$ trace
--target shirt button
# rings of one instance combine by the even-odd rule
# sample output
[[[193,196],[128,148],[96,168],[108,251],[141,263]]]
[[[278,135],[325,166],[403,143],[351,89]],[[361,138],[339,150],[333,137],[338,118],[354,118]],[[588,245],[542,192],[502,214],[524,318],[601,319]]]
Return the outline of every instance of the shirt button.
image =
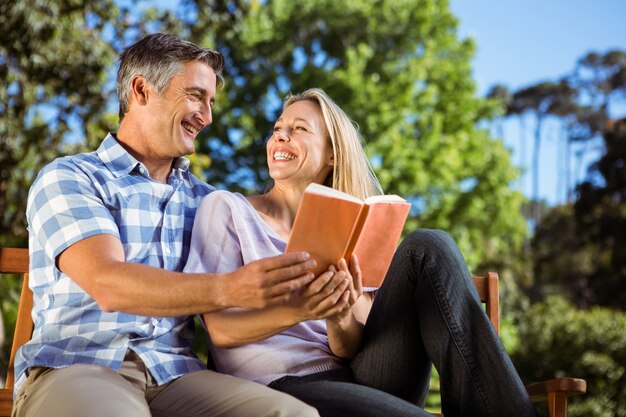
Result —
[[[169,254],[167,255],[171,254],[171,249],[168,247],[166,247],[165,250],[166,254]]]

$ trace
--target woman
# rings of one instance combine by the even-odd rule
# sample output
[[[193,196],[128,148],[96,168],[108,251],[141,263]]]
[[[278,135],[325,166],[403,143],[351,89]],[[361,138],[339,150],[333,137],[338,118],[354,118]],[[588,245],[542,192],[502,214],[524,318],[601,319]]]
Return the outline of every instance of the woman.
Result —
[[[344,260],[312,280],[305,292],[293,294],[288,302],[278,307],[250,310],[232,308],[205,315],[204,319],[211,341],[211,352],[218,370],[265,384],[294,396],[318,408],[322,416],[429,416],[422,408],[428,389],[431,364],[435,364],[441,376],[442,406],[445,416],[536,416],[535,411],[512,364],[481,307],[464,260],[452,240],[441,231],[421,230],[409,235],[398,248],[384,282],[375,295],[363,292],[358,259]],[[275,182],[266,194],[246,198],[239,194],[217,191],[208,195],[198,209],[192,234],[192,245],[186,270],[190,272],[229,272],[256,259],[283,253],[304,188],[312,182],[322,183],[362,198],[381,193],[381,188],[369,164],[356,128],[344,112],[320,89],[310,89],[301,94],[288,97],[266,148],[270,176]]]

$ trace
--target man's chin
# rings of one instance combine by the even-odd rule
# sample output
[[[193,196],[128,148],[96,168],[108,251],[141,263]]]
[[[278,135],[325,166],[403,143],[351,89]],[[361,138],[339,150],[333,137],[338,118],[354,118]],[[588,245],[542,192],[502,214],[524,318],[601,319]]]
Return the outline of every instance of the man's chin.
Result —
[[[195,142],[196,141],[189,139],[184,138],[182,142],[182,148],[181,146],[182,155],[184,156],[193,154],[195,151]]]

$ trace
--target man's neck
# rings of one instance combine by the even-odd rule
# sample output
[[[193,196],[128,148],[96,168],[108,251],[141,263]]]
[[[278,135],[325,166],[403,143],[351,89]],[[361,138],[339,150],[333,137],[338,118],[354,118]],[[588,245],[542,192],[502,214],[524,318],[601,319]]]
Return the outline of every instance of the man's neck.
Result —
[[[156,181],[166,183],[170,175],[174,160],[173,158],[166,159],[158,158],[152,154],[145,145],[146,141],[141,137],[141,129],[133,125],[130,120],[124,119],[120,124],[116,137],[121,146],[125,148],[131,155],[145,166],[148,171],[150,178]]]

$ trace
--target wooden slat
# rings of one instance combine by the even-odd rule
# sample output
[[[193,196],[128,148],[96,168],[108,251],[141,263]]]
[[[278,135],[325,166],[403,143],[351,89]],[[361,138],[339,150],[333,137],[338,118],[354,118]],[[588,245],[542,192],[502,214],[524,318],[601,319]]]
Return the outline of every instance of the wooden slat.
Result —
[[[567,395],[562,392],[552,392],[548,394],[548,413],[549,417],[566,417],[567,413]]]
[[[12,389],[14,385],[14,363],[17,350],[24,344],[30,340],[33,330],[33,323],[31,314],[33,305],[33,295],[29,287],[28,278],[29,280],[28,273],[24,273],[23,278],[23,282],[15,329],[6,380],[5,387]]]
[[[0,248],[0,273],[23,273],[28,272],[29,266],[29,256],[27,248]]]
[[[22,288],[15,330],[5,385],[5,389],[0,389],[0,417],[10,416],[13,405],[14,365],[15,356],[18,348],[29,340],[32,334],[33,325],[31,315],[33,300],[32,294],[28,286],[29,255],[27,248],[0,248],[0,273],[14,273],[23,275]]]
[[[497,334],[500,334],[499,296],[499,281],[498,274],[494,272],[489,272],[484,276],[472,276],[473,280],[478,292],[481,301],[485,304],[486,312]]]
[[[557,378],[541,382],[530,384],[526,386],[527,391],[533,401],[546,401],[548,398],[548,394],[552,392],[561,392],[569,396],[577,395],[585,393],[586,391],[587,384],[585,380],[576,378]]]
[[[0,389],[0,417],[10,417],[11,415],[13,403],[13,389]]]

